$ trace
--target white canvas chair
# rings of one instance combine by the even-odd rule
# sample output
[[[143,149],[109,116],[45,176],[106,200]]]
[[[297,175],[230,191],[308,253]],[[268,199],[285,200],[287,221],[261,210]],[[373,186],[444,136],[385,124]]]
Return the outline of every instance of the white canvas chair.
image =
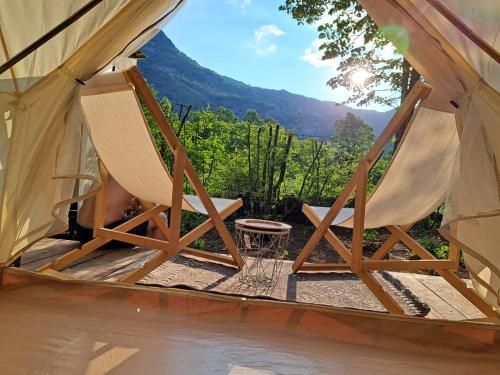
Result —
[[[140,246],[162,250],[142,267],[122,277],[120,281],[134,283],[173,256],[181,252],[235,266],[241,268],[243,263],[232,238],[223,221],[228,216],[242,206],[242,200],[210,198],[200,181],[182,146],[136,67],[124,72],[110,73],[98,76],[86,83],[85,87],[81,89],[81,101],[83,113],[87,122],[92,141],[100,159],[100,172],[102,183],[95,200],[94,239],[76,250],[39,269],[40,271],[59,270],[112,240],[116,240]],[[139,215],[113,229],[104,228],[104,215],[108,172],[126,190],[139,199],[145,211]],[[136,94],[140,97],[150,111],[166,141],[174,154],[173,178],[169,173],[156,147]],[[232,257],[210,253],[202,250],[193,249],[186,247],[215,226]],[[166,241],[131,234],[126,232],[150,219],[154,220],[167,239]],[[204,222],[181,238],[181,215],[183,210],[199,213],[210,217]],[[196,192],[197,196],[183,195],[184,176],[186,176]],[[170,228],[158,214],[170,208]]]
[[[448,259],[440,260],[436,258],[407,233],[416,222],[426,217],[440,206],[446,198],[458,145],[458,137],[453,113],[441,112],[426,108],[425,100],[431,88],[418,82],[365,158],[359,163],[359,167],[341,194],[331,207],[314,207],[304,204],[303,212],[317,228],[292,266],[294,271],[307,271],[350,270],[359,276],[391,313],[403,313],[393,298],[387,294],[370,272],[378,270],[400,270],[415,271],[424,269],[435,270],[488,316],[496,316],[490,306],[485,303],[451,271],[458,271],[459,249],[454,243],[450,243]],[[367,198],[367,175],[391,138],[411,114],[411,120],[387,170],[370,197]],[[305,262],[319,241],[323,236],[339,254],[345,263],[314,264]],[[370,258],[363,258],[363,229],[384,227],[392,234]],[[400,241],[422,259],[416,260],[387,260],[382,258]],[[339,226],[353,229],[352,250],[348,249],[328,227]],[[342,208],[355,190],[355,208]]]

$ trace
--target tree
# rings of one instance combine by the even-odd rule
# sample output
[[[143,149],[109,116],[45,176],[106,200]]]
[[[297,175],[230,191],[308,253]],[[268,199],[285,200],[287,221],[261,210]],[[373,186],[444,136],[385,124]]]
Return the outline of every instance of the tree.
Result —
[[[408,35],[404,29],[395,25],[379,29],[370,17],[356,0],[286,0],[278,9],[288,12],[299,24],[318,24],[317,30],[319,38],[322,42],[320,49],[323,53],[323,60],[339,58],[339,67],[336,73],[327,83],[333,88],[340,86],[348,89],[351,94],[345,103],[355,103],[359,105],[365,105],[369,103],[379,103],[397,107],[406,96],[410,88],[420,77],[419,73],[402,57],[409,45]],[[351,77],[359,69],[363,69],[371,74],[363,87],[353,85]],[[397,40],[395,53],[388,53],[388,39]]]
[[[256,110],[250,109],[251,110],[247,110],[243,118],[243,121],[254,124],[262,124],[263,122],[262,118],[260,116],[257,112]]]
[[[373,129],[360,118],[348,112],[344,118],[338,119],[335,123],[335,131],[333,139],[337,146],[337,150],[350,156],[356,162],[365,155],[373,144],[375,139],[375,135]]]
[[[364,157],[375,141],[375,135],[372,128],[361,119],[348,112],[345,117],[337,120],[335,124],[335,133],[333,139],[337,161],[341,164],[341,170],[346,171],[350,174],[354,172],[360,159]]]
[[[216,113],[218,119],[224,122],[229,123],[234,123],[238,121],[238,117],[236,115],[232,110],[222,106],[218,106]]]

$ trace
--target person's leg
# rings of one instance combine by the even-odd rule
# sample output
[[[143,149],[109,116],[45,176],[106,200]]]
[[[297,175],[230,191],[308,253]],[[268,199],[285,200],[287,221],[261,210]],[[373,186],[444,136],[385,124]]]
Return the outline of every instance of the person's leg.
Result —
[[[163,233],[154,221],[155,220],[149,220],[148,227],[148,233],[150,233],[151,238],[162,240],[167,240],[167,239]],[[165,213],[162,212],[158,215],[163,219],[166,224],[167,222],[167,218]]]

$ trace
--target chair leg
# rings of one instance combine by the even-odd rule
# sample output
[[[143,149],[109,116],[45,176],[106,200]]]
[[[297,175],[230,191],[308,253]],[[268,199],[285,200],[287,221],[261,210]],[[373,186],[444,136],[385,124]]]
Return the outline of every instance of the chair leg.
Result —
[[[148,260],[143,266],[132,271],[119,278],[119,282],[134,284],[136,283],[144,277],[163,264],[172,256],[165,252],[161,251],[152,258],[153,259]]]
[[[467,299],[484,314],[488,317],[494,317],[498,319],[499,315],[490,305],[483,301],[475,291],[467,286],[457,275],[448,270],[444,270],[436,269],[435,271]],[[391,232],[399,234],[403,243],[418,255],[421,259],[436,259],[433,255],[424,248],[416,241],[406,233],[402,232],[401,229],[394,227],[388,227]]]
[[[214,226],[225,245],[228,251],[231,255],[240,269],[243,267],[243,260],[229,231],[223,221],[223,219],[215,207],[210,197],[198,177],[189,161],[186,164],[186,173],[193,187],[205,208]]]
[[[328,242],[347,264],[350,264],[351,258],[351,252],[329,228],[325,233],[324,237]],[[320,218],[316,215],[310,206],[304,203],[302,210],[303,212],[308,218],[315,227],[319,226],[321,222]],[[298,266],[297,260],[292,267],[295,273],[300,269],[302,265]],[[295,267],[297,262],[297,269]],[[304,261],[307,259],[305,257]]]
[[[358,171],[351,178],[341,194],[333,204],[323,219],[316,225],[316,229],[293,264],[292,267],[294,271],[298,270],[307,259],[318,243],[328,230],[332,222],[344,206],[352,193],[355,190],[358,179]],[[305,207],[310,208],[310,207],[304,204],[303,211]]]
[[[119,279],[120,282],[129,283],[135,283],[167,261],[170,258],[180,252],[180,238],[182,211],[184,172],[186,156],[181,147],[174,150],[174,160],[172,202],[170,212],[170,228],[167,227],[165,223],[159,223],[161,230],[168,234],[170,251],[162,251],[149,260],[141,267],[132,271]]]
[[[383,305],[391,314],[395,314],[400,315],[404,314],[404,311],[395,300],[392,296],[385,291],[382,286],[371,273],[363,271],[356,273],[363,282],[370,290],[373,294]]]
[[[479,310],[489,318],[500,318],[500,313],[496,312],[490,305],[483,301],[479,295],[473,289],[468,287],[457,275],[449,271],[445,270],[437,270],[438,274],[442,277],[468,300]]]

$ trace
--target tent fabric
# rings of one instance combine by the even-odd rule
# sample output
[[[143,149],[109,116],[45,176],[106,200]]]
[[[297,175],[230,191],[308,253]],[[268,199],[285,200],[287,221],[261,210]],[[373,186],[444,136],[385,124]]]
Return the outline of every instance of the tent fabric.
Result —
[[[428,4],[427,0],[413,0],[411,1],[439,32],[482,78],[487,83],[498,91],[500,90],[500,64],[496,63],[490,56],[474,43],[464,34],[460,32],[434,8]],[[498,51],[500,48],[500,2],[489,0],[482,0],[474,1],[473,6],[469,2],[458,0],[439,0],[477,35],[488,44]]]
[[[436,321],[407,317],[400,317],[303,304],[249,299],[176,289],[138,287],[101,282],[62,281],[20,270],[9,269],[4,272],[2,296],[0,300],[0,330],[9,340],[0,340],[0,366],[4,372],[12,375],[39,372],[54,374],[101,374],[105,373],[134,374],[321,374],[390,374],[496,373],[500,364],[500,328],[496,324]]]
[[[77,94],[80,85],[75,79],[84,81],[129,50],[136,48],[155,32],[182,4],[182,0],[106,0],[44,45],[7,71],[0,78],[0,174],[0,267],[11,261],[24,249],[37,240],[49,234],[63,231],[66,227],[69,202],[78,199],[75,186],[77,180],[89,181],[98,179],[95,163],[95,156],[86,137],[85,129],[79,121]],[[27,0],[8,0],[0,3],[0,28],[5,42],[0,49],[0,63],[6,62],[11,57],[86,4],[86,0],[70,1],[38,2]]]
[[[98,75],[88,81],[85,86],[80,90],[82,109],[92,142],[99,156],[106,168],[117,182],[133,195],[146,201],[171,207],[173,186],[172,178],[162,159],[153,139],[140,105],[133,88],[130,86],[121,72]],[[207,214],[205,208],[197,196],[184,196],[182,204],[182,209]],[[211,198],[219,213],[236,201],[228,199]]]
[[[398,225],[411,224],[427,216],[441,205],[446,197],[450,181],[452,169],[458,146],[458,140],[454,116],[452,113],[440,112],[423,107],[420,107],[412,118],[404,137],[391,161],[390,165],[366,203],[365,216],[365,228],[378,228],[390,225]],[[332,224],[344,227],[352,228],[354,209],[345,207],[334,220]],[[330,209],[325,207],[311,207],[321,220]]]
[[[466,264],[469,269],[474,286],[486,302],[496,308],[500,306],[500,253],[497,248],[500,241],[500,163],[500,118],[499,67],[495,61],[464,37],[463,33],[437,12],[426,0],[360,0],[361,4],[382,30],[395,29],[399,31],[386,34],[396,44],[407,45],[404,56],[431,85],[443,102],[439,107],[446,107],[452,101],[456,107],[455,115],[460,143],[454,165],[445,209],[444,228],[451,230],[452,235],[468,247],[462,247]],[[499,47],[500,14],[498,1],[488,0],[469,2],[454,0],[440,0],[481,37],[495,47]],[[401,43],[401,39],[405,39],[407,43]]]

